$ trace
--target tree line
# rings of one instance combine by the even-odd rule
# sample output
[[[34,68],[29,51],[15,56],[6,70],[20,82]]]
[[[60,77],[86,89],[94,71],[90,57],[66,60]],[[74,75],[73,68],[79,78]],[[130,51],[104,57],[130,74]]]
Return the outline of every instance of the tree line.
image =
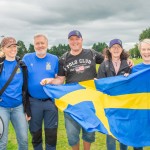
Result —
[[[60,57],[66,52],[70,50],[69,45],[61,44],[57,45],[59,46],[53,46],[49,49],[48,50],[49,53],[56,55],[59,57]],[[24,43],[24,42],[19,40],[17,43],[19,45],[18,50],[18,56],[22,57],[21,58],[25,55],[23,54],[34,52],[34,48],[33,44],[30,44],[28,50],[26,47]],[[133,48],[129,50],[129,55],[130,53],[131,58],[141,58],[140,53],[138,49],[138,44],[135,44]],[[102,52],[104,48],[106,48],[109,46],[104,42],[97,42],[99,43],[94,43],[92,47],[92,49],[93,49],[99,52]],[[139,36],[139,41],[146,38],[150,38],[150,27],[146,29],[142,31],[142,32]]]
[[[63,44],[59,44],[58,46],[52,46],[49,50],[48,48],[48,52],[57,56],[60,57],[66,52],[70,50],[68,43],[67,45]],[[22,57],[21,58],[25,55],[23,54],[34,52],[34,45],[32,44],[30,44],[28,50],[26,47],[24,43],[24,42],[19,40],[17,43],[19,45],[18,50],[18,56]],[[98,42],[99,43],[94,43],[92,47],[92,49],[93,49],[99,52],[102,52],[103,49],[107,47],[108,47],[106,43],[102,43]]]

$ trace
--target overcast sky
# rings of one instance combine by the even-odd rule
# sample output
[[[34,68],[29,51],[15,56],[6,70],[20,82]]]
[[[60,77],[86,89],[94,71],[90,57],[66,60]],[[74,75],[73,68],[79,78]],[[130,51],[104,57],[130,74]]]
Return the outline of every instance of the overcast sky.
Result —
[[[125,0],[127,1],[119,0],[0,0],[0,35],[8,36],[12,36],[19,40],[23,40],[28,49],[29,43],[33,43],[33,36],[38,33],[42,33],[47,35],[49,39],[49,48],[53,45],[63,44],[67,44],[68,41],[67,36],[70,31],[75,29],[79,30],[82,34],[84,42],[84,47],[89,47],[95,43],[100,42],[105,42],[108,44],[110,40],[115,38],[119,38],[123,41],[125,50],[126,49],[133,47],[134,43],[138,43],[139,34],[144,30],[150,26],[150,0]]]

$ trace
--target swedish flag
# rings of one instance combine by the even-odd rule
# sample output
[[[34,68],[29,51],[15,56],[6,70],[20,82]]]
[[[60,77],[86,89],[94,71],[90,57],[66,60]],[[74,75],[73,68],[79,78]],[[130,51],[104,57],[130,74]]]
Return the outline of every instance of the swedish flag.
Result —
[[[47,85],[43,87],[48,96],[54,99],[55,103],[59,109],[69,114],[75,120],[86,130],[90,132],[94,131],[98,131],[107,134],[111,135],[124,144],[136,147],[150,146],[150,78],[150,68],[136,72],[132,74],[127,77],[121,76],[100,79],[98,80],[90,80],[78,83],[68,84],[56,86],[57,85]]]

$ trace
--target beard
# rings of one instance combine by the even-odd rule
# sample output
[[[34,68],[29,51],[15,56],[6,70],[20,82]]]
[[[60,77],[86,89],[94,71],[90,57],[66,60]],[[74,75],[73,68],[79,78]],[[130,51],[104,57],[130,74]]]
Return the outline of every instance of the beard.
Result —
[[[47,51],[47,48],[46,50],[38,51],[36,51],[36,55],[42,57],[44,57],[46,55]]]

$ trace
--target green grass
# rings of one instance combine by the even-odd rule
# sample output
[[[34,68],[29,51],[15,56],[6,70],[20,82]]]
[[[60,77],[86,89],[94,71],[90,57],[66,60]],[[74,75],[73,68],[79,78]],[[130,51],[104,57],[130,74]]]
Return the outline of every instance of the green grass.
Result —
[[[138,59],[134,58],[133,61],[134,61],[134,65],[138,64],[142,62],[142,59]]]
[[[64,121],[63,114],[62,112],[59,112],[59,120],[58,135],[57,146],[57,150],[68,150],[72,149],[68,146],[67,140],[66,133],[64,125]],[[96,140],[91,146],[91,150],[106,150],[105,139],[106,141],[106,136],[98,132],[96,132]],[[11,124],[10,125],[9,130],[8,143],[7,150],[17,150],[17,143],[15,133]],[[31,143],[31,136],[29,132],[29,150],[33,150]],[[82,141],[80,141],[80,144],[81,150],[83,149]],[[150,147],[145,147],[144,150],[149,150],[150,148]],[[117,149],[119,150],[119,146],[117,141]],[[132,150],[131,146],[130,148],[129,146],[128,150]]]
[[[59,112],[59,120],[58,133],[57,150],[68,150],[72,149],[68,146],[66,133],[64,125],[64,120],[63,113],[61,112]],[[91,150],[106,150],[106,143],[105,145],[106,136],[100,133],[96,132],[96,140],[91,146]],[[7,150],[17,150],[17,143],[15,133],[11,124],[10,125],[9,130],[8,143]],[[29,150],[33,150],[31,143],[31,136],[29,132]],[[140,63],[141,61],[141,59],[139,60],[140,59],[136,60],[137,59],[133,60],[135,64]],[[82,141],[80,141],[80,146],[82,150],[83,148]],[[150,148],[150,147],[145,147],[144,150],[149,150]],[[119,150],[118,143],[117,141],[117,149]],[[130,148],[129,146],[128,150],[132,150],[131,146]],[[98,66],[97,67],[98,69]]]

